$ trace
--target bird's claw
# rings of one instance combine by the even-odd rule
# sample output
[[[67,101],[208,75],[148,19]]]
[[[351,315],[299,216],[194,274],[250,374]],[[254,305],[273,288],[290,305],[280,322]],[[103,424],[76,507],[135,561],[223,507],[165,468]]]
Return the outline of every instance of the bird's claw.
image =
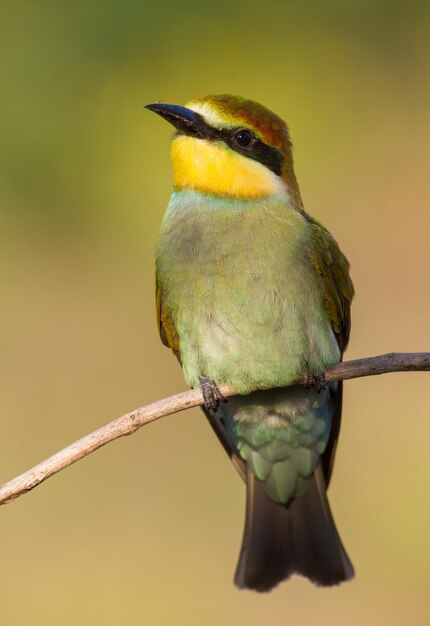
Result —
[[[211,410],[216,411],[218,408],[220,402],[226,402],[226,398],[222,394],[218,387],[214,382],[202,377],[199,377],[200,386],[204,400],[205,407],[207,410]]]
[[[324,372],[315,375],[308,372],[307,375],[306,385],[305,383],[306,388],[313,388],[319,393],[326,388],[327,382],[326,384],[325,374]]]

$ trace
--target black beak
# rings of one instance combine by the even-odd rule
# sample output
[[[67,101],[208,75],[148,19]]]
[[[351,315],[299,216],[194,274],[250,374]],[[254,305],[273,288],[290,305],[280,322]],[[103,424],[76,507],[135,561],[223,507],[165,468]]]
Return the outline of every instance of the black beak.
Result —
[[[215,131],[205,121],[201,115],[185,107],[179,105],[160,103],[155,103],[144,106],[148,109],[158,114],[169,122],[181,133],[194,137],[205,139],[215,139]]]

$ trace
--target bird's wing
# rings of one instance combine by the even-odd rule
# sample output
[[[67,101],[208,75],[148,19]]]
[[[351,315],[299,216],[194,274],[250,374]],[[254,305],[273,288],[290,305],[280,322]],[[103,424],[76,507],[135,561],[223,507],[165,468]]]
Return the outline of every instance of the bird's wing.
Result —
[[[161,340],[162,340],[163,344],[172,349],[172,350],[179,360],[179,336],[174,325],[174,324],[167,311],[163,308],[162,303],[161,290],[156,276],[156,305],[157,323]]]
[[[348,344],[350,329],[350,306],[354,293],[353,285],[349,275],[349,262],[341,251],[337,243],[328,230],[317,221],[309,217],[313,233],[314,245],[310,251],[312,265],[320,277],[323,288],[324,306],[332,328],[337,339],[342,355]]]
[[[353,285],[349,275],[349,262],[341,251],[337,243],[328,230],[317,221],[309,217],[313,233],[314,245],[310,251],[312,264],[320,277],[323,288],[324,306],[333,331],[337,339],[341,353],[346,349],[349,338],[351,321],[350,316],[350,307],[354,292]],[[332,427],[329,441],[322,458],[322,465],[327,486],[331,476],[340,428],[342,405],[342,382],[339,382],[331,397],[333,416]]]

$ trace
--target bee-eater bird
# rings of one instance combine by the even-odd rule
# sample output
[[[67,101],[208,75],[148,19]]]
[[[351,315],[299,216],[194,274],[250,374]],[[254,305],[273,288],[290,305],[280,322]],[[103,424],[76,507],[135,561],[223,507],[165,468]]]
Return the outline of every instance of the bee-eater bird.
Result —
[[[161,229],[156,258],[157,306],[161,339],[179,358],[187,385],[202,388],[207,418],[247,486],[246,518],[243,542],[235,579],[237,586],[265,592],[295,572],[320,585],[333,585],[353,577],[353,569],[335,527],[326,494],[332,470],[341,417],[342,383],[324,385],[323,371],[340,360],[347,345],[350,327],[350,305],[353,295],[348,262],[330,233],[304,210],[293,166],[292,147],[287,127],[279,117],[260,104],[233,95],[214,95],[190,101],[186,106],[158,103],[146,106],[177,128],[172,144],[174,188]],[[218,387],[225,382],[238,393],[224,403]],[[309,386],[293,385],[304,372],[308,375]]]

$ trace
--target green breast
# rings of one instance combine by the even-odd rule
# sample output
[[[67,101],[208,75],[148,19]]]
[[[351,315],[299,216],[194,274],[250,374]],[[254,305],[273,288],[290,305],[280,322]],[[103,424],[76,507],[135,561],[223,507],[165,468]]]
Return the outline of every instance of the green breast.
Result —
[[[168,311],[179,335],[181,360],[186,380],[190,386],[196,386],[200,375],[219,383],[230,383],[242,394],[258,388],[289,385],[306,369],[318,373],[339,359],[339,350],[323,307],[320,282],[309,261],[309,246],[313,245],[311,229],[306,219],[289,206],[287,195],[256,201],[245,201],[217,198],[194,192],[174,192],[162,227],[157,253],[157,274],[163,309]]]

